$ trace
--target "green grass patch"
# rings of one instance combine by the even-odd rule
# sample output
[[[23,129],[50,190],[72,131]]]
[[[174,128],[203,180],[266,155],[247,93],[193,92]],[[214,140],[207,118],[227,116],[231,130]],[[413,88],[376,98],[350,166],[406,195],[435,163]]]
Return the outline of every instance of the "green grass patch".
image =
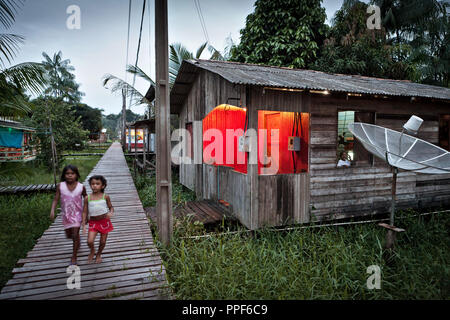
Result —
[[[135,185],[138,191],[139,196],[144,208],[145,207],[156,207],[156,175],[149,175],[145,176],[138,173],[134,179]],[[187,201],[194,201],[196,197],[195,198],[195,193],[185,187],[179,183],[179,179],[178,174],[172,174],[172,203],[174,207],[176,207],[181,204]],[[133,170],[131,166],[130,171],[132,174]]]
[[[200,223],[193,223],[187,219],[174,219],[174,231],[171,247],[161,246],[156,231],[154,237],[162,257],[171,289],[177,299],[284,299],[450,299],[450,234],[450,215],[445,212],[417,218],[416,212],[410,210],[397,213],[396,226],[406,229],[406,233],[398,234],[395,254],[387,259],[383,249],[386,231],[375,223],[344,226],[298,229],[287,231],[275,231],[269,228],[250,233],[247,229],[226,222],[215,228],[220,233],[211,233]],[[156,206],[155,177],[143,177],[138,175],[134,180],[143,206]],[[195,194],[179,184],[177,175],[173,173],[173,200],[174,206],[183,202],[195,200]],[[381,289],[368,290],[367,285],[368,274],[366,268],[375,264],[381,268]],[[211,235],[207,237],[188,238],[188,237]]]
[[[36,242],[42,235],[45,230],[50,226],[52,222],[49,217],[52,202],[54,195],[53,193],[30,193],[32,194],[4,195],[0,195],[0,288],[3,287],[12,276],[11,272],[18,260],[25,257],[28,251],[32,249]],[[11,185],[46,184],[53,183],[53,174],[45,169],[32,163],[9,163],[1,167],[4,177],[8,178]],[[79,168],[81,176],[80,182],[84,181],[86,177],[101,157],[93,159],[83,160],[73,160],[64,164],[70,163],[75,165]]]
[[[205,232],[201,225],[183,221],[174,231],[173,244],[168,248],[160,247],[169,282],[178,299],[397,299],[448,299],[450,286],[449,215],[442,213],[426,218],[411,217],[398,221],[398,226],[408,230],[398,237],[396,253],[387,264],[383,255],[385,230],[374,224],[316,228],[278,232],[268,229],[258,231],[252,235],[248,232],[197,239],[186,239],[185,236],[200,235]],[[368,276],[367,267],[377,264],[381,269],[381,290],[369,290],[366,285]]]
[[[54,184],[54,177],[53,172],[33,161],[29,162],[19,163],[0,163],[0,186],[16,186],[36,184]],[[65,165],[70,164],[77,166],[79,170],[81,177],[80,181],[84,181],[85,178],[96,164],[100,158],[98,155],[94,157],[88,157],[73,159],[65,159],[57,176],[57,182],[59,182],[62,169]]]

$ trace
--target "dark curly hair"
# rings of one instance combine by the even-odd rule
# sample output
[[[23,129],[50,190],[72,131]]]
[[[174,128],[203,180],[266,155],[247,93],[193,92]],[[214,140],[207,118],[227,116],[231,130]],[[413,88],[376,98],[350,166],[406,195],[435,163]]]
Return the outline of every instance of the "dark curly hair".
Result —
[[[80,174],[78,168],[75,166],[70,164],[68,165],[67,165],[63,168],[61,178],[61,182],[66,181],[65,176],[65,175],[69,169],[70,170],[73,171],[76,175],[77,176],[76,180],[78,181],[80,177]]]
[[[100,175],[94,175],[89,178],[89,184],[91,184],[91,181],[94,180],[99,180],[101,181],[103,186],[102,191],[103,193],[107,185],[107,181],[104,176]]]

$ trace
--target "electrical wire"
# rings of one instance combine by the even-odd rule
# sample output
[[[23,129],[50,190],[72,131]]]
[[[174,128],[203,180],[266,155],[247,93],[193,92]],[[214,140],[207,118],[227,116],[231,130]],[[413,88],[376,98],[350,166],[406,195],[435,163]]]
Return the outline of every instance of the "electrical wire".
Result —
[[[194,2],[195,7],[198,14],[201,26],[207,43],[209,43],[209,38],[206,26],[204,19],[199,1],[200,0],[193,0]]]
[[[151,20],[152,22],[151,15],[151,6],[149,3],[148,8],[148,14],[149,36],[149,72],[149,77],[151,77],[152,69],[152,63],[151,46],[151,33],[152,35],[151,28]]]
[[[141,44],[142,34],[143,23],[145,12],[146,4],[146,0],[144,0],[143,3],[142,16],[141,14],[140,30],[138,44],[136,57],[135,68],[137,68],[139,59],[140,48]],[[134,89],[136,77],[136,73],[135,72],[133,76],[133,81],[132,86]],[[130,96],[129,108],[130,106],[131,108],[131,104],[133,96],[133,91]]]
[[[294,230],[309,229],[327,227],[349,226],[354,225],[373,223],[374,222],[389,221],[389,217],[387,218],[374,219],[370,220],[355,221],[336,223],[320,224],[315,224],[304,226],[300,226],[288,227],[279,229],[274,227],[270,227],[265,230],[271,232],[296,231]],[[197,236],[181,237],[181,239],[187,239],[198,240],[204,238],[208,238],[221,236],[225,236],[234,234],[249,233],[254,233],[254,230],[242,230],[238,231],[235,231],[219,233],[211,233],[203,235]],[[445,210],[441,211],[428,212],[409,216],[412,217],[419,217],[436,214],[450,214],[450,210]],[[397,217],[399,220],[407,218],[408,217]]]
[[[129,49],[130,31],[131,16],[132,0],[129,0],[129,8],[128,21],[128,25],[127,42],[126,58],[125,69],[125,83],[127,80],[127,69],[129,54]]]

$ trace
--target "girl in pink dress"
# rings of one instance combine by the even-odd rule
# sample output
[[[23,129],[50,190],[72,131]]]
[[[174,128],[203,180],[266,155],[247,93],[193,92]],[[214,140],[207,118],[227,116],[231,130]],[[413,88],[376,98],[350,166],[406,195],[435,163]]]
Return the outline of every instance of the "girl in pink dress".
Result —
[[[55,197],[53,201],[50,216],[53,220],[55,216],[55,211],[58,201],[60,200],[62,219],[63,224],[67,238],[73,240],[73,251],[71,261],[71,265],[77,265],[77,254],[80,244],[80,239],[79,232],[82,220],[83,206],[83,199],[86,194],[86,189],[78,180],[80,176],[77,166],[67,165],[63,170],[61,177],[61,182],[57,185]]]

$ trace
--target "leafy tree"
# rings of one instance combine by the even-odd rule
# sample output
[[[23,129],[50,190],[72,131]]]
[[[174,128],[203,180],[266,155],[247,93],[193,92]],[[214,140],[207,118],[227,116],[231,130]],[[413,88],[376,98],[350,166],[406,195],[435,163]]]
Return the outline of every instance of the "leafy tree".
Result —
[[[390,34],[390,41],[396,45],[397,51],[394,56],[400,61],[404,61],[415,64],[417,67],[416,77],[412,80],[425,83],[449,87],[450,53],[450,22],[449,9],[450,5],[448,1],[426,0],[374,0],[373,2],[380,7],[383,20],[383,24]],[[403,50],[406,46],[409,50]]]
[[[113,133],[113,136],[116,137],[121,125],[122,112],[118,113],[120,114],[111,114],[102,117],[102,121],[103,127],[107,129],[109,133]],[[141,119],[143,117],[140,115],[135,113],[128,109],[126,111],[126,122],[134,122]]]
[[[88,131],[83,129],[80,117],[77,117],[71,105],[58,98],[41,97],[32,101],[34,111],[32,117],[24,121],[25,124],[37,128],[34,143],[39,145],[40,151],[38,154],[37,159],[47,166],[50,170],[52,167],[52,158],[50,132],[50,125],[49,120],[51,118],[54,137],[59,161],[58,168],[62,160],[61,154],[67,150],[73,150],[79,148],[77,145],[82,146],[88,135]]]
[[[325,8],[321,7],[322,0],[257,0],[255,4],[255,12],[247,16],[245,28],[240,31],[241,37],[240,43],[231,50],[231,60],[239,62],[256,63],[297,68],[307,68],[314,62],[318,55],[320,46],[325,38],[328,27],[324,22],[326,18]]]
[[[439,2],[435,9],[425,25],[421,24],[414,32],[414,36],[411,42],[413,49],[410,59],[416,63],[419,67],[419,82],[448,87],[450,87],[450,17],[449,13],[450,3]]]
[[[38,94],[42,91],[45,80],[43,76],[44,72],[42,65],[38,63],[33,63],[29,62],[7,67],[6,64],[10,64],[13,60],[19,49],[19,45],[24,42],[24,38],[18,35],[6,33],[0,33],[0,116],[17,116],[24,115],[31,111],[30,106],[25,95],[26,90]],[[0,24],[6,30],[13,26],[15,19],[15,15],[21,7],[22,1],[0,0]]]
[[[368,5],[360,1],[350,1],[346,0],[340,10],[337,11],[332,22],[332,27],[327,38],[324,42],[321,55],[311,68],[326,72],[348,74],[357,74],[374,77],[400,79],[408,79],[412,78],[415,72],[414,65],[408,62],[400,61],[394,58],[394,51],[398,51],[397,47],[388,44],[386,31],[382,28],[381,30],[372,29],[367,29],[367,20],[369,16],[367,12]],[[403,46],[403,52],[412,49],[407,46]]]
[[[103,128],[102,123],[102,110],[100,109],[89,107],[88,105],[79,103],[73,106],[72,109],[74,112],[75,116],[80,118],[81,123],[84,130],[88,130],[91,138],[95,139]]]
[[[45,59],[42,63],[46,71],[48,82],[48,86],[44,93],[57,98],[61,98],[67,102],[74,103],[79,103],[84,94],[79,91],[79,85],[75,81],[75,75],[70,72],[76,69],[70,65],[70,60],[68,59],[63,60],[61,51],[53,55],[51,59],[48,54],[44,52],[42,54]]]
[[[118,124],[120,120],[120,114],[118,115],[114,114],[110,114],[106,116],[102,116],[102,126],[107,129],[107,132],[109,132],[111,138],[117,138],[119,129]]]

